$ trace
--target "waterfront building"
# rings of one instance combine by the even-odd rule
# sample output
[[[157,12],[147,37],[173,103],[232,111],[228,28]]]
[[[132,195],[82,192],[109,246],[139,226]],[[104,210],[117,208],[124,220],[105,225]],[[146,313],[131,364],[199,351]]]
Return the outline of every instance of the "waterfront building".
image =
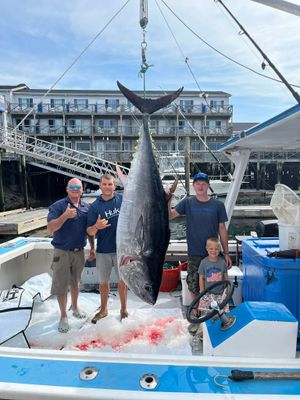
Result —
[[[109,160],[124,164],[130,163],[138,137],[141,123],[141,113],[125,99],[123,95],[117,90],[53,90],[45,98],[46,89],[31,89],[23,84],[16,86],[0,86],[0,95],[4,96],[8,105],[8,119],[13,127],[17,126],[29,135],[41,138],[76,150],[85,152],[109,161]],[[174,152],[183,152],[187,146],[192,162],[209,162],[213,160],[205,146],[214,151],[232,135],[232,107],[229,102],[230,94],[222,91],[210,91],[199,95],[198,91],[185,90],[180,96],[176,103],[157,112],[150,118],[150,126],[157,150],[162,155]],[[166,94],[161,91],[147,91],[147,97],[156,98]],[[32,108],[33,112],[22,122],[23,118]],[[135,91],[138,95],[143,96],[143,92]]]
[[[13,85],[0,85],[0,94],[1,104],[5,103],[7,124],[13,128],[17,127],[31,138],[46,140],[50,151],[53,144],[62,146],[129,167],[135,148],[141,124],[141,113],[125,99],[118,90],[80,90],[54,89],[48,95],[46,89],[31,89],[25,84]],[[184,90],[175,103],[155,113],[150,120],[150,126],[159,158],[170,154],[189,155],[191,175],[201,170],[213,177],[227,179],[233,167],[229,160],[224,154],[216,152],[219,146],[233,135],[240,135],[256,123],[246,123],[232,122],[233,108],[230,102],[231,94],[221,91],[208,91],[204,93],[197,91]],[[63,170],[56,170],[42,163],[34,162],[16,154],[2,152],[2,171],[4,186],[14,187],[19,190],[21,179],[24,193],[27,179],[30,187],[34,189],[38,198],[56,197],[55,189],[64,192],[66,176],[58,175],[57,172],[64,174]],[[285,183],[293,189],[299,190],[300,182],[299,153],[291,151],[286,153],[278,152],[252,153],[246,174],[244,188],[272,190],[277,182]],[[151,90],[145,95],[149,98],[157,98],[167,93]],[[40,185],[40,178],[45,182],[45,173],[47,181],[45,188]],[[138,95],[143,96],[143,91],[135,91]]]

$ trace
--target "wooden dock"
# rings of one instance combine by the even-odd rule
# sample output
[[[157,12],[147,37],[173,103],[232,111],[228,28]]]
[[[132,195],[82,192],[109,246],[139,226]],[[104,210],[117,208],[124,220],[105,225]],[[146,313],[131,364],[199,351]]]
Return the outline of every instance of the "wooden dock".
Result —
[[[47,220],[48,208],[41,208],[39,209],[28,210],[26,209],[19,209],[0,213],[0,235],[18,235],[22,234],[41,228],[45,228],[47,224]]]

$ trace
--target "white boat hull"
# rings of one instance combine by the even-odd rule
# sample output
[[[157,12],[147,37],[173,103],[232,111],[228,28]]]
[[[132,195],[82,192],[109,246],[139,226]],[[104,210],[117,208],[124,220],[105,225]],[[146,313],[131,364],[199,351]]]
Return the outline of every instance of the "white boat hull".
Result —
[[[149,354],[149,346],[143,345],[141,354],[114,352],[83,351],[23,348],[9,347],[4,344],[0,348],[0,399],[48,399],[112,399],[136,400],[145,399],[153,400],[186,399],[269,399],[300,398],[300,381],[293,381],[292,385],[288,381],[268,382],[235,382],[227,378],[233,369],[300,371],[299,358],[275,358],[226,357],[183,354]],[[1,289],[9,287],[13,284],[20,285],[26,280],[37,274],[49,272],[52,256],[52,247],[48,239],[28,239],[18,238],[0,248],[0,281]],[[84,368],[93,369],[99,373],[93,380],[81,379]],[[152,383],[153,376],[157,381],[157,385],[154,389],[142,387],[143,382]],[[163,307],[171,301],[169,300],[158,307]],[[92,326],[88,323],[87,330],[92,330]]]

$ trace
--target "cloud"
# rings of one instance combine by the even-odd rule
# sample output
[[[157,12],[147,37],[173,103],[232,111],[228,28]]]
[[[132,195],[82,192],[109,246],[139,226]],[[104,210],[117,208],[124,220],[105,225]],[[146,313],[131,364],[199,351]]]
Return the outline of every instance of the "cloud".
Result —
[[[156,0],[171,28],[171,33],[154,0],[149,2],[149,21],[146,31],[147,61],[155,66],[146,73],[148,89],[174,89],[182,85],[187,89],[222,90],[232,94],[231,101],[234,105],[234,120],[261,120],[271,117],[273,112],[279,112],[295,104],[295,100],[284,86],[259,76],[231,62],[207,46],[189,30],[187,25],[212,46],[236,60],[260,72],[276,77],[269,66],[263,72],[261,65],[263,58],[245,36],[238,34],[240,30],[219,3],[209,0],[165,0],[187,27],[169,11],[161,0]],[[125,0],[106,1],[82,0],[67,1],[55,0],[40,0],[38,4],[33,0],[11,0],[1,5],[2,31],[0,42],[1,55],[0,64],[2,84],[15,84],[23,81],[33,88],[49,88],[124,4]],[[141,44],[143,37],[139,22],[138,1],[130,1],[59,83],[58,88],[101,89],[115,89],[117,78],[133,89],[142,89],[142,80],[138,77],[141,63]],[[225,4],[284,75],[288,81],[299,85],[300,49],[299,44],[300,40],[299,17],[278,11],[251,1],[239,1],[227,0]],[[196,82],[184,61],[187,56]]]

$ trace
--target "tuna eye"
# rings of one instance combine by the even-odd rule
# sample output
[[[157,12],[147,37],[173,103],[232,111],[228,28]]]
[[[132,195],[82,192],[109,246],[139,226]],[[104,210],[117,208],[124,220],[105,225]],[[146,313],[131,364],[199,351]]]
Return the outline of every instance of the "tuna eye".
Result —
[[[150,285],[145,285],[144,288],[146,291],[151,292],[152,292],[152,289]]]

